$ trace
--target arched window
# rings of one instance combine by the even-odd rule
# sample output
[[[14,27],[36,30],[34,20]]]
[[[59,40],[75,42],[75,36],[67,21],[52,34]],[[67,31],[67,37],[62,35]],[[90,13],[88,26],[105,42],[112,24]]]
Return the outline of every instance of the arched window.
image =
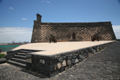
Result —
[[[72,33],[72,39],[76,39],[76,34],[74,33]]]

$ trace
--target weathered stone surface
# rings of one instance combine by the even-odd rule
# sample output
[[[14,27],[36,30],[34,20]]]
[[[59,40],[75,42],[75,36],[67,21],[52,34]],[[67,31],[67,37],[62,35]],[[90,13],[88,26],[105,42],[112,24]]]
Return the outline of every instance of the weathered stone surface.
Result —
[[[72,57],[73,59],[77,59],[75,58],[78,56],[74,55]]]
[[[32,63],[32,62],[31,58],[27,59],[26,58],[26,62],[31,63]]]
[[[69,69],[68,65],[66,68],[65,66],[65,70]]]
[[[57,61],[62,62],[63,60],[63,58],[61,57],[57,59],[59,60]]]
[[[84,55],[84,51],[83,50],[79,53],[82,55]]]
[[[75,60],[77,59],[73,59],[71,60],[72,64],[75,64]]]
[[[65,67],[62,67],[59,69],[61,73],[63,71],[65,70]]]
[[[97,52],[93,49],[91,49],[94,55],[95,53]]]
[[[42,23],[41,20],[37,21],[39,20],[35,21],[34,20],[33,31],[31,42],[33,43],[38,42],[48,42],[49,40],[49,36],[52,35],[56,37],[57,41],[67,41],[71,40],[86,41],[91,41],[91,36],[97,33],[101,41],[102,40],[115,40],[116,38],[112,28],[111,22],[102,22],[86,23]]]
[[[67,60],[67,65],[71,66],[69,65],[71,65],[71,60]]]
[[[66,61],[65,59],[62,63],[62,66],[66,66]]]
[[[49,77],[55,76],[55,75],[59,73],[59,70],[57,70],[55,71],[50,74],[49,73]]]
[[[72,56],[68,56],[67,59],[72,59]]]
[[[81,59],[85,59],[85,56],[83,55],[79,55],[79,56]]]
[[[81,58],[78,59],[80,63],[82,60]]]
[[[62,65],[59,61],[59,63],[57,63],[57,69],[60,69]]]
[[[77,59],[75,59],[75,63],[78,63],[80,61]]]
[[[88,57],[88,53],[84,53],[85,58],[87,58]]]
[[[54,65],[54,70],[57,70],[57,65]]]
[[[43,64],[45,64],[45,60],[41,59],[40,60],[39,62]]]
[[[65,61],[66,57],[67,56],[62,56]]]
[[[50,71],[53,71],[54,70],[54,66],[52,65],[50,65]]]

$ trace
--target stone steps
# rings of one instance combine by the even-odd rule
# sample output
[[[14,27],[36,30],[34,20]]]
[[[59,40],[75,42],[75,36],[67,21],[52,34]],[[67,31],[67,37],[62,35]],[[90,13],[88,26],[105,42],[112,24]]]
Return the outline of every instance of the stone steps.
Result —
[[[10,60],[9,59],[7,63],[20,67],[25,68],[26,66],[26,64],[21,63],[14,61]]]
[[[27,64],[26,59],[27,57],[25,53],[18,53],[14,55],[13,58],[12,58],[6,62],[8,63],[19,67],[26,68],[26,62]]]
[[[17,62],[26,64],[26,60],[22,59],[15,58],[11,58],[11,60]]]
[[[20,55],[14,55],[14,58],[23,59],[25,60],[26,58],[26,56]]]
[[[17,53],[17,55],[26,56],[26,53]]]

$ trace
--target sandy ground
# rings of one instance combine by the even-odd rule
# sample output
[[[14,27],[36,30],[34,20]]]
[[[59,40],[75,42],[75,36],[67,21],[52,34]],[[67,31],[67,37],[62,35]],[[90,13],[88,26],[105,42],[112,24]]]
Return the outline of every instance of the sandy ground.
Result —
[[[73,42],[64,42],[50,43],[32,43],[24,45],[22,45],[18,47],[13,49],[12,51],[21,49],[25,49],[38,50],[43,50],[43,51],[31,53],[34,54],[39,55],[50,56],[58,54],[61,54],[65,52],[70,52],[71,51],[80,49],[89,47],[93,46],[107,43],[112,42],[114,41],[98,41],[100,42],[96,41],[93,42],[89,41],[77,41]]]

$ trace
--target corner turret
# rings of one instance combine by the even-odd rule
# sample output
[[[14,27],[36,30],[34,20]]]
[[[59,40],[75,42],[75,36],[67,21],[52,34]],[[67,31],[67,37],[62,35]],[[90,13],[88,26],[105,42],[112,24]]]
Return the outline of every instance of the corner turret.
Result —
[[[36,16],[37,14],[37,21],[41,22],[41,18],[42,16],[41,15],[37,13]]]

